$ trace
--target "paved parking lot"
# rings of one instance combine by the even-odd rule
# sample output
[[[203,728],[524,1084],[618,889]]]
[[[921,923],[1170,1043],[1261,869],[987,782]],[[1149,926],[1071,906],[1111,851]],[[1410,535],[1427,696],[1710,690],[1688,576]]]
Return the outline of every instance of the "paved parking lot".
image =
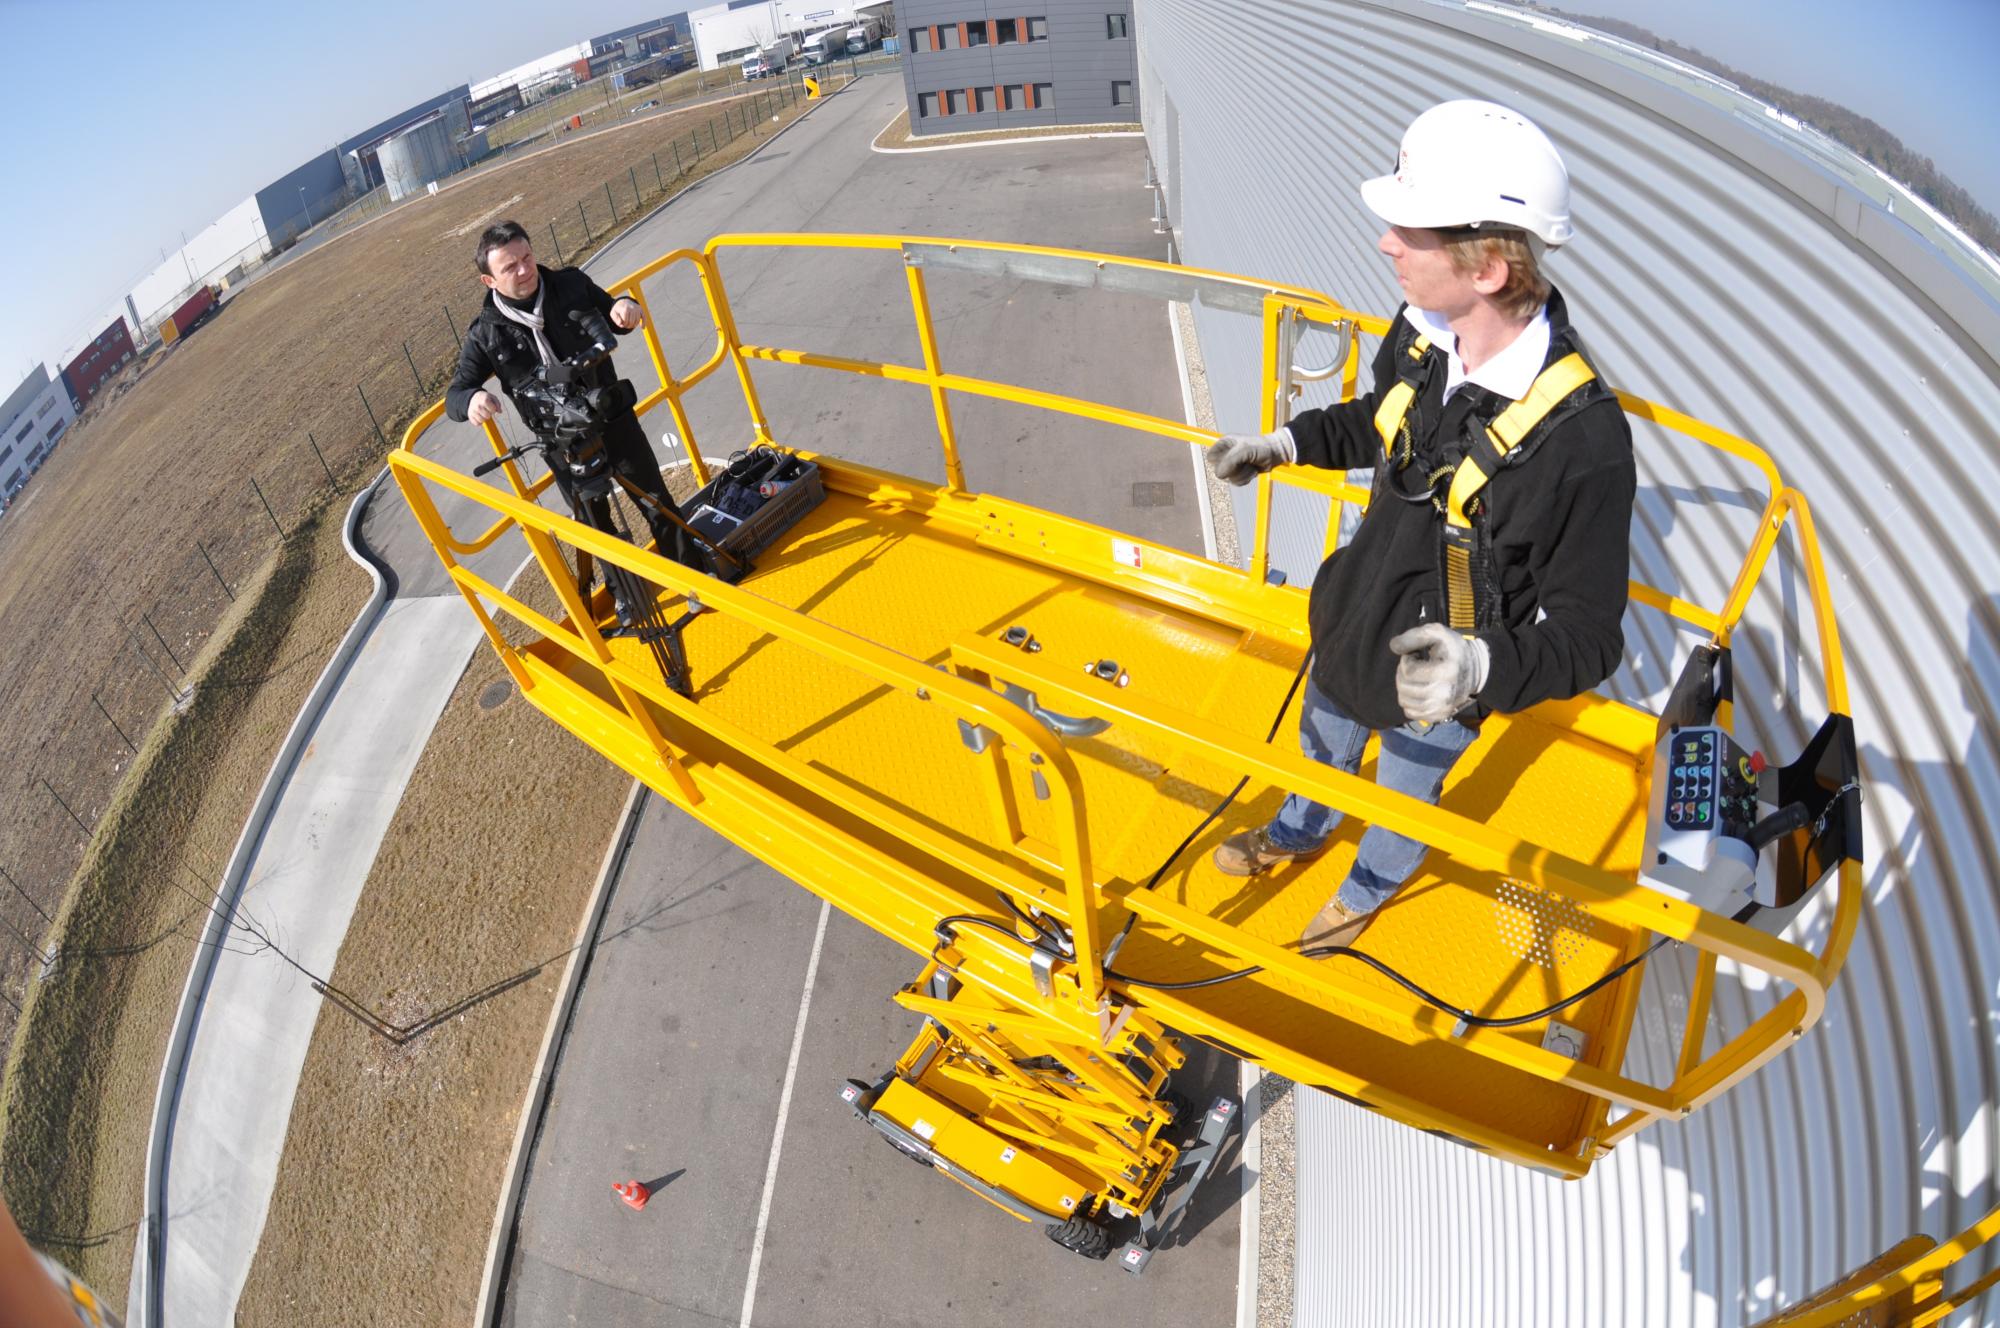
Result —
[[[1142,1279],[1074,1256],[930,1170],[900,1157],[837,1098],[842,1081],[887,1069],[917,1027],[890,999],[921,963],[658,800],[649,800],[614,894],[564,1044],[521,1206],[509,1266],[502,1322],[522,1324],[996,1325],[1081,1315],[1099,1324],[1226,1324],[1235,1321],[1240,1177],[1233,1154],[1190,1215],[1185,1246],[1162,1252]],[[753,161],[703,185],[615,246],[599,279],[723,230],[896,231],[1014,240],[1155,256],[1139,140],[1043,143],[907,156],[870,154],[867,143],[901,103],[900,82],[872,78],[823,108]],[[1158,305],[966,279],[932,291],[947,365],[1179,417],[1182,406],[1166,316]],[[1188,450],[972,404],[958,412],[971,484],[1190,548],[1200,545]],[[761,251],[724,260],[743,336],[855,355],[915,356],[899,263],[830,264],[811,254]],[[942,478],[928,397],[845,375],[770,366],[756,380],[778,438],[919,476]],[[700,360],[710,333],[690,283],[662,280],[647,292],[676,372]],[[710,452],[743,432],[733,382],[691,404],[696,433]],[[1191,1062],[1196,1100],[1234,1087],[1234,1065],[1204,1053]],[[645,1212],[624,1209],[609,1186],[627,1177],[658,1183]]]

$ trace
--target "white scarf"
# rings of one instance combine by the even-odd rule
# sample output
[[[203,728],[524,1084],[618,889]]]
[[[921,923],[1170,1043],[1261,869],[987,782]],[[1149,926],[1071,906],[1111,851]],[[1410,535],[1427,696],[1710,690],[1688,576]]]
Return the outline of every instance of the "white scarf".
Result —
[[[555,362],[556,357],[550,344],[544,334],[545,319],[542,312],[546,286],[545,282],[538,285],[533,311],[525,311],[517,308],[494,291],[494,305],[503,316],[529,328],[534,337],[541,361],[545,365]]]

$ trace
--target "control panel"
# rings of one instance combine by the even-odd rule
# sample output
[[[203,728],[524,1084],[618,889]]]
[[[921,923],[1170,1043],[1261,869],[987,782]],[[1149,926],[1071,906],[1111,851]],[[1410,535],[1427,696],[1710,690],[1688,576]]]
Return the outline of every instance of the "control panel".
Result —
[[[1743,750],[1724,729],[1713,725],[1674,726],[1661,736],[1654,752],[1648,824],[1641,875],[1646,884],[1710,910],[1732,916],[1750,902],[1758,873],[1758,852],[1751,837],[1765,808],[1760,805],[1759,789],[1766,766],[1761,755]]]

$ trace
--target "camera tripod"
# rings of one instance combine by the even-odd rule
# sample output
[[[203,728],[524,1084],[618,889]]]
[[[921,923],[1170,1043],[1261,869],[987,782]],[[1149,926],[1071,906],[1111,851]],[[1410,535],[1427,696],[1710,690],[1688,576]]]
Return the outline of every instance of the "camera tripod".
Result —
[[[566,485],[557,467],[563,460],[548,453],[569,451],[564,443],[542,439],[520,444],[473,469],[478,477],[531,452],[540,452],[551,466],[573,518],[601,533],[638,546],[609,499],[616,485],[642,510],[659,517],[700,545],[710,556],[716,574],[734,582],[753,569],[747,557],[722,548],[691,526],[675,509],[613,469],[606,459],[593,474],[572,477]],[[659,606],[656,587],[616,563],[606,561],[601,570],[618,608],[620,624],[611,634],[631,633],[648,648],[667,686],[682,696],[693,696],[682,632],[704,610],[691,592],[689,609],[671,620]],[[588,601],[594,559],[580,548],[574,573],[579,593]],[[600,446],[593,455],[603,460],[605,454]]]

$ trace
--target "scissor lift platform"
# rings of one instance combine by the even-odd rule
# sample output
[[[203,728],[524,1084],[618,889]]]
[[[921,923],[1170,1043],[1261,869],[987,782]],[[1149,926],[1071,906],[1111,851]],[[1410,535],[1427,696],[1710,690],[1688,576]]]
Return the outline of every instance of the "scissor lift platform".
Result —
[[[1128,706],[1186,711],[1249,743],[1261,743],[1302,659],[1301,643],[1085,578],[1042,554],[1040,532],[1081,528],[989,497],[941,501],[881,474],[819,458],[829,498],[762,555],[742,589],[920,661],[945,664],[958,641],[998,642],[1008,627],[1025,627],[1041,648],[1021,665],[1084,675],[1085,665],[1110,658],[1130,680],[1117,697]],[[851,789],[866,793],[974,855],[990,849],[987,773],[950,716],[725,613],[698,616],[685,632],[696,708]],[[1424,1124],[1466,1137],[1507,1136],[1522,1151],[1573,1155],[1601,1121],[1604,1099],[1485,1060],[1470,1063],[1449,1046],[1269,972],[1209,989],[1143,996],[1171,1023],[1288,1075],[1393,1110],[1399,1099],[1430,1104]],[[1427,869],[1370,926],[1360,946],[1429,989],[1483,1014],[1507,1015],[1553,1003],[1628,959],[1644,941],[1542,892],[1491,874],[1450,871],[1449,881]],[[1441,806],[1616,873],[1636,871],[1653,718],[1595,701],[1585,737],[1572,705],[1489,721],[1447,785]],[[1100,879],[1139,886],[1234,784],[1237,773],[1115,724],[1101,735],[1067,740],[1081,779]],[[1159,895],[1268,945],[1294,948],[1304,926],[1342,881],[1363,827],[1350,818],[1321,856],[1246,882],[1215,872],[1208,855],[1225,834],[1269,818],[1286,791],[1253,784],[1157,885]],[[599,749],[640,775],[655,763],[648,739],[619,709],[601,669],[546,641],[531,647],[537,680],[563,678],[564,688],[527,693],[540,704],[590,695],[603,728]],[[1167,982],[1202,978],[1239,966],[1158,923],[1140,920],[1117,961],[1119,971]],[[1563,1012],[1588,1065],[1616,1072],[1638,971]],[[858,860],[877,850],[883,828],[856,817],[839,801],[799,787],[782,795],[848,842],[841,852]],[[686,733],[672,709],[654,704],[654,722],[686,744],[690,772],[740,761],[741,746]],[[935,914],[884,917],[860,897],[833,901],[914,948],[930,947]],[[1055,842],[1046,803],[1017,769],[1013,799],[1029,841]],[[1400,1003],[1406,996],[1376,972],[1342,959],[1320,959]],[[642,643],[614,636],[610,649],[636,672],[653,667]],[[761,851],[809,885],[818,883],[775,842]],[[991,890],[970,883],[955,912],[990,907]],[[710,815],[761,819],[758,809],[715,806]],[[1546,1023],[1510,1035],[1540,1047]],[[576,728],[574,705],[554,705],[551,714]],[[1294,746],[1295,701],[1280,740]],[[1145,550],[1158,566],[1177,560],[1168,550]]]
[[[1276,1072],[1512,1161],[1572,1177],[1652,1120],[1692,1113],[1790,1044],[1817,1020],[1859,919],[1858,830],[1841,815],[1852,765],[1813,766],[1832,733],[1853,752],[1838,638],[1809,508],[1756,446],[1637,398],[1619,397],[1627,412],[1761,473],[1764,506],[1725,603],[1714,610],[1633,581],[1633,604],[1707,634],[1695,662],[1722,660],[1781,533],[1794,531],[1832,717],[1801,760],[1787,806],[1807,817],[1772,846],[1795,884],[1838,870],[1839,887],[1815,951],[1646,884],[1640,868],[1661,719],[1593,694],[1488,720],[1433,808],[1373,783],[1372,752],[1354,777],[1302,756],[1291,693],[1308,647],[1305,591],[1272,574],[1269,536],[1274,488],[1302,488],[1332,501],[1326,546],[1337,544],[1342,510],[1369,497],[1337,475],[1286,466],[1260,480],[1246,566],[1238,569],[967,488],[949,400],[970,394],[1197,444],[1214,436],[1176,421],[948,371],[940,364],[926,290],[934,272],[1178,299],[1259,318],[1264,341],[1262,428],[1274,428],[1293,398],[1292,347],[1308,325],[1336,331],[1341,392],[1355,391],[1361,338],[1388,325],[1303,289],[1138,260],[998,244],[894,236],[727,236],[664,256],[613,287],[644,304],[648,277],[691,264],[708,300],[717,340],[709,359],[676,378],[647,320],[642,333],[663,385],[638,408],[669,414],[701,481],[709,477],[681,398],[712,374],[735,373],[757,443],[810,449],[819,439],[775,437],[759,401],[752,367],[798,364],[923,387],[935,406],[946,481],[936,486],[818,455],[826,498],[763,552],[741,584],[724,585],[536,506],[537,485],[507,461],[508,491],[482,484],[411,450],[438,410],[417,419],[392,463],[397,482],[524,695],[568,730],[748,851],[911,950],[956,986],[949,1002],[907,989],[895,998],[952,1035],[945,1066],[896,1072],[980,1126],[965,1139],[1017,1138],[1091,1193],[1090,1209],[1145,1216],[1181,1155],[1155,1145],[1175,1109],[1158,1066],[1179,1063],[1174,1037],[1196,1037]],[[806,247],[897,253],[905,266],[923,363],[880,363],[743,341],[717,262],[724,249]],[[1434,851],[1353,945],[1402,983],[1353,955],[1301,954],[1299,933],[1341,882],[1368,823],[1421,839]],[[1269,818],[1288,789],[1349,814],[1323,853],[1248,881],[1220,876],[1209,856],[1224,836]],[[1669,939],[1699,952],[1687,1004],[1647,1015],[1680,1024],[1680,1053],[1668,1083],[1633,1077],[1625,1046],[1640,1014],[1644,956]],[[688,677],[664,679],[658,642],[614,634],[608,599],[579,591],[572,552],[651,583],[660,621],[680,620]],[[524,537],[561,609],[545,616],[462,563],[512,531]],[[1723,959],[1768,985],[1755,1019],[1710,1048],[1710,996]],[[1730,723],[1726,689],[1675,693],[1673,723]],[[437,506],[447,493],[493,514],[483,533],[453,530]],[[710,611],[684,617],[689,591]]]

